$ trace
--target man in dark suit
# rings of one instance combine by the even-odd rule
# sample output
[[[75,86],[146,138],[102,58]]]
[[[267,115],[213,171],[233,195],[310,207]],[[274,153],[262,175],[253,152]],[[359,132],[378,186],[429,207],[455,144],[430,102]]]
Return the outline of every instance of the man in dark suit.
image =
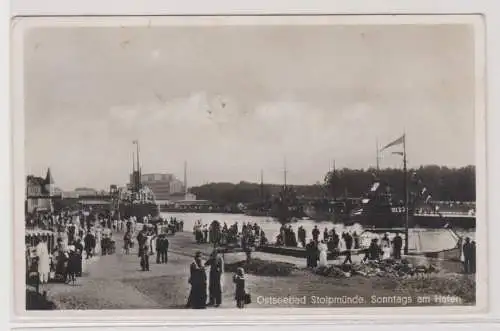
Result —
[[[218,254],[217,250],[214,250],[209,260],[205,264],[205,266],[210,265],[209,282],[209,301],[208,305],[215,305],[215,307],[220,306],[222,298],[222,293],[221,278],[224,271],[224,263],[222,257]]]

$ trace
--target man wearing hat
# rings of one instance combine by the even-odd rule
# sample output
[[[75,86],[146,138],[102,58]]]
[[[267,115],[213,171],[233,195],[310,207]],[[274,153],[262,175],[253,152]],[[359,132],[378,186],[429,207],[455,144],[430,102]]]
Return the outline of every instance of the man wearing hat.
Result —
[[[215,248],[209,260],[205,264],[205,266],[210,266],[209,281],[209,301],[208,305],[215,305],[215,307],[220,306],[222,298],[222,286],[221,282],[224,269],[224,262],[222,256],[219,255],[217,250]]]

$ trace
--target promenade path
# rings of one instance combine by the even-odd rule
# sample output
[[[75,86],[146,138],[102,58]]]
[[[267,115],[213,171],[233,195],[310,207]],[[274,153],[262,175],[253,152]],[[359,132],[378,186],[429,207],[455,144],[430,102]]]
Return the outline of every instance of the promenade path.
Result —
[[[151,309],[184,308],[189,290],[188,277],[190,264],[193,260],[194,253],[199,250],[206,255],[212,251],[210,244],[196,244],[191,233],[184,232],[170,237],[169,260],[167,264],[156,264],[155,256],[150,256],[150,272],[141,272],[136,249],[126,256],[121,249],[123,245],[121,238],[122,234],[116,234],[117,252],[113,255],[101,256],[86,264],[83,277],[78,278],[76,285],[58,284],[47,284],[48,299],[54,302],[58,309]],[[411,289],[397,289],[397,283],[394,279],[354,277],[342,279],[319,276],[305,270],[297,270],[288,276],[267,277],[247,274],[247,287],[253,298],[252,308],[276,307],[277,304],[257,302],[259,297],[282,297],[291,296],[308,298],[308,306],[326,307],[324,304],[312,304],[311,300],[312,296],[349,297],[360,295],[366,300],[364,305],[370,305],[369,300],[372,295],[383,296],[393,296],[400,291],[399,295],[415,295]],[[231,273],[227,272],[223,278],[223,300],[221,308],[235,308],[234,287]],[[305,265],[304,259],[258,252],[253,252],[252,256],[256,258],[293,263],[300,267]],[[245,259],[245,253],[229,253],[224,255],[226,263],[230,263]],[[281,308],[303,306],[303,304],[279,304]],[[345,303],[336,305],[345,307]]]
[[[59,309],[144,309],[167,308],[183,308],[186,302],[189,291],[188,277],[190,264],[193,260],[194,253],[199,250],[208,255],[213,249],[209,244],[197,245],[191,233],[178,233],[174,236],[169,236],[170,246],[168,264],[156,264],[155,255],[150,257],[150,272],[141,271],[136,249],[132,250],[129,255],[125,255],[121,247],[123,247],[122,235],[119,233],[114,235],[117,247],[116,253],[112,255],[100,256],[84,263],[83,277],[78,278],[75,285],[61,284],[47,284],[48,299],[54,302]],[[234,307],[235,303],[233,298],[234,292],[231,273],[225,273],[223,282],[224,286],[222,307]],[[225,254],[226,263],[230,263],[245,259],[245,253]],[[286,260],[287,257],[277,257],[281,260]]]

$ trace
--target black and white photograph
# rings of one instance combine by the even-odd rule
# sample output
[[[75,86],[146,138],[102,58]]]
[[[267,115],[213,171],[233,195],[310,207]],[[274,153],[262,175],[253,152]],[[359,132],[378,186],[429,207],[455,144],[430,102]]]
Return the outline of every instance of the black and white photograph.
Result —
[[[398,307],[460,307],[472,310],[485,303],[486,269],[484,113],[482,23],[475,17],[434,17],[340,17],[330,16],[73,18],[22,20],[15,25],[18,60],[14,145],[18,155],[16,165],[16,279],[23,287],[16,295],[26,311],[117,310],[236,310],[288,308],[359,309]]]

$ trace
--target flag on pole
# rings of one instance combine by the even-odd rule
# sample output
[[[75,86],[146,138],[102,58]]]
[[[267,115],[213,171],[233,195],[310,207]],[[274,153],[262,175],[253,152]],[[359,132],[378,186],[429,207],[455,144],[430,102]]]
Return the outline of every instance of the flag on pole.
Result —
[[[382,151],[390,147],[402,144],[405,142],[405,137],[404,133],[401,137],[388,144],[381,149],[381,151]]]
[[[138,144],[138,140],[133,140],[132,144],[133,143],[134,144]]]
[[[394,154],[402,156],[405,154],[402,152],[392,152],[392,154]]]

